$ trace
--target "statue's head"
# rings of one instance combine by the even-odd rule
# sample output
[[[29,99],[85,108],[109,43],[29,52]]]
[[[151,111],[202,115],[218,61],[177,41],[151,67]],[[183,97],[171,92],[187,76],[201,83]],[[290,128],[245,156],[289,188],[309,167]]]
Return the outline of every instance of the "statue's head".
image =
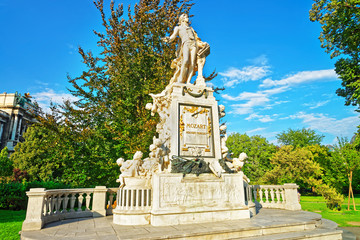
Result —
[[[184,13],[180,15],[179,20],[179,25],[183,22],[184,22],[188,23],[189,19],[188,15],[185,13]]]
[[[136,160],[141,160],[142,156],[143,158],[143,153],[140,151],[138,151],[134,154],[133,159]]]

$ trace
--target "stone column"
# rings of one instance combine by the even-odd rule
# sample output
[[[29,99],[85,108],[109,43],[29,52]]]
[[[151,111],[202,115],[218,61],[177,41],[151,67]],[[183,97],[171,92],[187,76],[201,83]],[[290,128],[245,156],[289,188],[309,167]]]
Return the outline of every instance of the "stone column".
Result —
[[[92,207],[93,217],[102,217],[106,216],[106,196],[107,190],[106,186],[96,186],[94,190],[93,196],[93,200]]]
[[[285,195],[285,201],[286,201],[285,205],[285,209],[288,210],[301,210],[301,206],[299,202],[298,195],[298,190],[297,192],[298,187],[299,186],[294,183],[286,183],[285,185],[284,183]]]
[[[27,208],[26,217],[25,221],[23,222],[22,229],[23,231],[36,230],[40,230],[42,227],[44,223],[43,214],[44,204],[44,200],[46,193],[46,192],[45,188],[32,188],[31,190],[26,193],[29,199]]]
[[[22,121],[23,118],[21,117],[20,119],[19,117],[19,121],[16,129],[15,136],[15,138],[17,133],[17,138],[14,140],[19,140],[20,133]]]
[[[16,115],[18,114],[14,115],[14,119],[12,131],[11,138],[12,142],[13,141],[15,140],[16,132],[18,124],[18,115]]]

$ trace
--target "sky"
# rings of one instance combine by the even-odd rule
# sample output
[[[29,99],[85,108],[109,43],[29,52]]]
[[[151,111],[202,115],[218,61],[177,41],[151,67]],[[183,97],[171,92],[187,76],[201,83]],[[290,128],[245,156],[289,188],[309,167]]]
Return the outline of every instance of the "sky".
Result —
[[[227,114],[224,120],[228,128],[228,134],[236,132],[263,136],[276,145],[276,135],[290,128],[294,129],[309,128],[324,136],[322,144],[335,144],[337,136],[351,138],[360,122],[359,114],[354,111],[356,107],[344,106],[344,98],[337,96],[335,92],[342,84],[333,70],[336,59],[332,59],[320,46],[319,36],[321,28],[319,23],[310,22],[308,14],[312,4],[312,0],[279,0],[275,1],[263,0],[252,1],[242,0],[197,0],[191,11],[191,25],[202,40],[210,44],[211,53],[206,60],[204,74],[209,75],[214,69],[219,75],[208,84],[217,87],[225,87],[224,91],[216,95],[219,103],[225,105]],[[59,104],[65,99],[75,99],[67,90],[70,86],[66,76],[77,77],[86,69],[76,49],[80,46],[95,53],[100,52],[93,30],[102,31],[100,15],[91,0],[39,0],[35,1],[21,0],[0,0],[0,26],[1,30],[0,45],[0,92],[13,93],[17,91],[22,94],[29,92],[44,108],[48,108],[50,100]],[[129,0],[116,2],[126,6],[138,2]],[[105,0],[105,6],[109,6],[110,0]]]

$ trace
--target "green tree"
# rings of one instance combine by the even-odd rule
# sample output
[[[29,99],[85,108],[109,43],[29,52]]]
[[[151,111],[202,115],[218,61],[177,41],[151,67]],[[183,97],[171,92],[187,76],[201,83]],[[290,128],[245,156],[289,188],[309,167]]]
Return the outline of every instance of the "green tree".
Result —
[[[271,159],[271,164],[275,167],[270,171],[266,172],[261,181],[272,184],[278,184],[291,183],[293,182],[306,187],[311,188],[317,193],[322,195],[326,199],[328,207],[332,209],[335,208],[340,209],[344,198],[333,188],[324,183],[321,178],[322,176],[322,169],[319,163],[314,162],[314,156],[309,149],[296,147],[289,145],[285,145],[280,148],[273,156]]]
[[[268,171],[272,169],[270,162],[271,155],[276,152],[276,146],[268,142],[265,138],[258,135],[252,136],[251,137],[246,134],[232,133],[228,138],[226,143],[228,148],[232,152],[235,157],[238,157],[241,152],[245,152],[248,156],[247,161],[243,168],[243,170],[247,177],[249,177],[251,181],[255,183],[259,183],[260,178]]]
[[[353,193],[352,183],[353,179],[353,174],[360,166],[360,153],[354,144],[351,144],[346,141],[346,139],[340,138],[339,140],[338,138],[338,143],[335,147],[332,156],[335,161],[339,163],[339,164],[346,172],[346,174],[348,178],[348,189],[349,187],[348,196],[348,211],[350,208],[350,199],[352,196],[353,200],[353,204],[354,210],[356,210],[355,201]]]
[[[321,47],[325,48],[325,52],[330,53],[331,58],[342,56],[346,57],[338,59],[335,65],[335,70],[342,82],[342,88],[339,88],[336,92],[339,96],[346,97],[345,105],[358,105],[358,110],[360,110],[360,57],[359,53],[360,47],[360,2],[357,0],[315,0],[310,11],[310,21],[317,21],[321,24],[322,30],[319,38],[321,42]]]
[[[112,0],[110,7],[110,13],[107,17],[103,0],[99,0],[94,3],[100,13],[104,32],[94,31],[99,40],[100,55],[95,56],[91,51],[87,52],[79,47],[79,52],[87,69],[78,77],[68,77],[71,87],[70,92],[78,99],[74,102],[66,101],[60,106],[53,107],[51,113],[41,114],[39,118],[39,125],[35,126],[25,137],[26,141],[18,145],[13,159],[22,170],[27,170],[32,177],[42,180],[48,179],[70,183],[77,186],[101,185],[114,185],[116,177],[119,173],[115,161],[119,156],[130,159],[135,151],[140,150],[146,153],[154,135],[157,119],[150,116],[150,112],[145,109],[146,102],[151,102],[151,97],[147,94],[160,92],[169,81],[173,73],[170,67],[171,61],[175,57],[176,43],[170,44],[164,43],[161,38],[170,34],[182,13],[189,11],[192,5],[186,0],[140,0],[133,8],[129,7],[125,17],[122,5],[116,6]]]
[[[13,172],[13,162],[9,159],[8,154],[8,150],[6,146],[5,148],[1,150],[0,155],[0,181],[6,178],[7,177],[11,176]]]
[[[313,154],[314,162],[318,163],[321,167],[323,172],[321,177],[324,183],[336,189],[339,193],[343,193],[344,189],[348,184],[348,179],[346,171],[343,166],[337,159],[333,157],[333,154],[328,147],[319,145],[310,145],[304,148],[308,150]]]
[[[317,134],[314,130],[304,128],[295,130],[294,130],[290,128],[286,131],[284,131],[276,135],[276,137],[278,141],[281,145],[291,145],[297,147],[303,147],[311,145],[320,144],[324,136],[322,135]]]

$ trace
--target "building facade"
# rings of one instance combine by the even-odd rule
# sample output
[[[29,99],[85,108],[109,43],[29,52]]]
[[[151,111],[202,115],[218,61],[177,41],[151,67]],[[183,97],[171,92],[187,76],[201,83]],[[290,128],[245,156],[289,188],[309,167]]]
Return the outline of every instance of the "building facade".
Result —
[[[22,95],[17,93],[4,93],[0,94],[0,150],[7,146],[10,153],[14,152],[14,148],[18,142],[20,142],[24,140],[22,136],[25,131],[30,124],[36,122],[35,116],[36,112],[36,107],[32,102],[29,94]]]

